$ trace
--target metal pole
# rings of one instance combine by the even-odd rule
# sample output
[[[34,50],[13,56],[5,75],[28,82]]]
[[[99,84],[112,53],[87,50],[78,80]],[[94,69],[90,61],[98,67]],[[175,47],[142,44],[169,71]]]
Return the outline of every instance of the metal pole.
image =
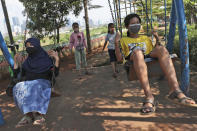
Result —
[[[167,4],[166,6],[166,0],[164,0],[165,13],[165,45],[167,42],[167,15],[166,17],[167,11],[167,6],[166,8]]]
[[[0,31],[0,49],[1,49],[3,54],[11,68],[13,69],[14,65],[14,60],[12,58],[10,53],[9,52],[6,44]]]
[[[115,0],[113,0],[114,10],[115,17],[116,29],[116,33],[118,30],[117,22],[116,9],[117,11],[115,4]]]
[[[113,22],[115,25],[115,22],[112,9],[111,5],[110,0],[108,0],[108,5],[109,3],[110,10],[112,17]]]
[[[121,38],[122,36],[122,30],[121,17],[121,13],[120,4],[120,0],[119,1],[119,16],[120,22],[120,26]]]
[[[147,0],[146,1],[146,17],[147,29],[147,35],[148,33],[149,28],[148,25],[148,21],[147,14],[148,16],[147,5]]]
[[[130,1],[130,15],[131,13],[131,0]]]
[[[126,16],[127,14],[127,4],[126,0],[125,1],[125,6]]]
[[[151,31],[153,29],[152,22],[152,0],[150,0],[150,4],[151,14]]]
[[[151,31],[153,30],[152,21],[153,21],[152,18],[153,20],[152,15],[152,0],[150,0],[150,4],[151,12]],[[153,40],[153,34],[152,36],[152,42]]]
[[[187,28],[185,14],[184,9],[184,5],[183,0],[174,0],[175,5],[176,9],[177,19],[178,17],[179,33],[179,37],[180,49],[181,65],[181,85],[180,87],[183,92],[188,95],[189,88],[190,84],[190,77],[189,72],[190,74],[189,63],[189,46],[188,41]]]
[[[115,0],[116,11],[117,15],[117,27],[120,32],[120,21],[119,17],[120,19],[119,13],[118,0]]]
[[[12,45],[14,45],[14,41],[11,28],[9,19],[7,10],[5,2],[5,0],[1,0],[1,2],[4,14],[6,22],[6,24],[9,36],[11,46]],[[14,52],[15,55],[16,52],[14,46],[10,49]]]
[[[27,13],[26,21],[25,25],[26,24],[25,28],[24,41],[26,40],[27,30],[27,25],[28,19],[28,15]],[[23,47],[24,47],[24,46],[23,45]]]
[[[170,25],[168,37],[166,48],[168,49],[169,53],[172,53],[173,49],[173,42],[175,37],[176,29],[176,20],[177,22],[176,10],[174,2],[174,0],[172,0],[171,14],[170,17]]]

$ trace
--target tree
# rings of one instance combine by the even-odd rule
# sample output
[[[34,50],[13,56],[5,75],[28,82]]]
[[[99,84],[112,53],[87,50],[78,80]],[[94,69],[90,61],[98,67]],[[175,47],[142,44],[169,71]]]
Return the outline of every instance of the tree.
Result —
[[[88,9],[90,10],[91,9],[100,8],[103,6],[97,5],[92,5],[90,2],[90,0],[83,0],[84,10],[85,16],[84,16],[86,27],[86,34],[88,49],[88,53],[91,53],[91,42],[90,35],[89,24]]]
[[[185,8],[185,12],[187,21],[191,25],[193,20],[196,25],[196,29],[197,27],[197,1],[195,0],[183,0]],[[147,0],[148,13],[147,15],[145,12],[144,14],[145,11],[146,13],[146,6],[145,8],[146,4],[146,0],[133,0],[133,2],[137,7],[137,13],[142,15],[142,17],[146,17],[146,14],[147,16],[147,18],[150,24],[150,15],[149,16],[150,12],[150,0]],[[152,0],[152,13],[154,17],[156,16],[157,18],[164,19],[164,0],[160,1],[162,0]],[[172,0],[166,0],[167,4],[166,8],[167,12],[167,15],[169,18],[171,10]]]
[[[195,25],[195,29],[197,29],[197,2],[194,1],[196,0],[187,0],[183,1],[185,2],[185,10],[187,21],[189,24],[192,24],[192,19],[194,21]]]
[[[160,1],[162,0],[152,0],[152,11],[153,17],[158,17],[156,18],[164,19],[165,9],[164,4],[164,0]],[[148,14],[146,14],[146,0],[141,0],[137,1],[137,0],[135,1],[135,5],[137,6],[137,13],[143,15],[141,16],[145,18],[147,17],[149,24],[150,22],[150,11],[151,9],[150,6],[151,8],[150,4],[150,0],[147,0],[147,10]],[[166,9],[167,11],[167,16],[169,16],[170,15],[172,0],[168,0],[166,1],[167,3]]]
[[[88,0],[83,0],[84,9],[85,15],[86,31],[87,42],[88,48],[88,53],[91,53],[91,43],[90,36],[89,23],[88,13],[88,9],[87,4],[88,6]]]
[[[54,38],[54,42],[57,43],[55,42],[59,43],[59,37],[60,39],[59,33],[59,29],[67,24],[68,20],[66,16],[67,16],[72,10],[74,15],[79,15],[79,14],[82,9],[81,2],[80,0],[74,0],[76,1],[70,0],[33,0],[35,1],[29,0],[20,0],[18,1],[22,2],[25,8],[25,11],[29,19],[29,20],[27,23],[27,27],[30,31],[30,34],[36,36],[40,38],[42,38],[45,36],[50,36]],[[57,36],[55,35],[56,33],[57,35]]]

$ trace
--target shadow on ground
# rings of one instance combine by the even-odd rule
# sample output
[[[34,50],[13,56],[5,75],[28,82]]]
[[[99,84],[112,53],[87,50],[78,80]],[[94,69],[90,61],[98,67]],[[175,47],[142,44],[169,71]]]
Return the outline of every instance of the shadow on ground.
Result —
[[[31,125],[16,129],[15,126],[22,116],[21,114],[15,105],[12,99],[5,95],[4,88],[1,88],[0,95],[0,107],[2,110],[6,124],[0,128],[3,131],[30,131],[37,130],[64,131],[101,131],[110,130],[117,131],[121,130],[138,131],[144,130],[157,131],[179,131],[183,130],[188,131],[192,131],[197,130],[197,108],[184,107],[171,103],[164,98],[168,91],[168,85],[166,79],[158,81],[158,78],[154,78],[150,79],[150,84],[156,98],[159,102],[156,113],[151,115],[145,116],[140,114],[139,111],[142,105],[143,98],[144,96],[138,81],[128,82],[122,65],[119,65],[120,71],[118,78],[114,79],[112,76],[112,70],[110,65],[106,66],[91,69],[91,75],[83,75],[81,80],[79,77],[74,71],[68,70],[64,70],[63,67],[60,75],[57,79],[58,83],[55,88],[62,93],[61,97],[51,98],[49,109],[46,118],[47,121],[45,126],[39,127],[35,127]],[[197,74],[194,70],[191,73],[191,95],[194,96],[197,92],[196,82]],[[99,63],[101,55],[97,54],[89,57],[89,64],[91,68],[93,63]],[[68,63],[73,68],[74,61],[70,62],[67,61],[67,63],[63,63],[62,66],[67,66],[67,69],[69,68]],[[4,83],[1,82],[1,87],[6,85],[9,81],[4,81]],[[103,56],[104,59],[108,59],[106,52]],[[178,69],[177,75],[180,76],[180,70]],[[177,63],[177,68],[181,64]]]

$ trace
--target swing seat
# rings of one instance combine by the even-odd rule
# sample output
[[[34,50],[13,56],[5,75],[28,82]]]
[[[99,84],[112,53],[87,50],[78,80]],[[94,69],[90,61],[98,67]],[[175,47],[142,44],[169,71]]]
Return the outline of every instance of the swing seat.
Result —
[[[148,77],[150,78],[155,77],[159,77],[164,76],[163,72],[160,67],[158,60],[155,58],[145,58],[145,61],[147,65]],[[125,69],[127,74],[127,77],[129,81],[138,80],[138,79],[136,75],[136,73],[134,69],[133,62],[131,61],[127,61],[124,66]],[[173,61],[173,62],[178,59],[177,55],[175,54],[170,54],[170,56]]]

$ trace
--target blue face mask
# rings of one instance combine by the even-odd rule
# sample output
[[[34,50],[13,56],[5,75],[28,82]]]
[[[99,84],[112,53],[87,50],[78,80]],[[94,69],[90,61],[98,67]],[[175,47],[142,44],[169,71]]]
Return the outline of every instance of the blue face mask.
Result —
[[[137,34],[140,30],[141,26],[141,24],[133,24],[129,25],[129,32],[133,34]]]

